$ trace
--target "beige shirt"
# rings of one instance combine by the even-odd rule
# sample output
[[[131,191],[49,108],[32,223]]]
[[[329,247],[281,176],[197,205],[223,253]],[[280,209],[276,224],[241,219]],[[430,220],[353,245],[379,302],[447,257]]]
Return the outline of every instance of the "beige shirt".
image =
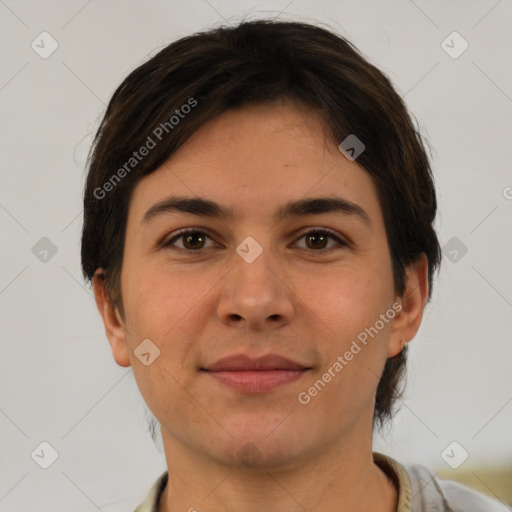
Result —
[[[394,483],[398,490],[398,499],[397,512],[510,512],[510,508],[503,504],[457,483],[438,479],[422,466],[411,466],[406,468],[390,457],[374,452],[374,461],[388,476]],[[169,478],[166,470],[157,480],[144,500],[133,512],[158,512],[158,503]]]

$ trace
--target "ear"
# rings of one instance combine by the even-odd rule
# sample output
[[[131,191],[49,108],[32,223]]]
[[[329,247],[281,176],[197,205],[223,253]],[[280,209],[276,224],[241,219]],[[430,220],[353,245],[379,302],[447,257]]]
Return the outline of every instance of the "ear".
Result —
[[[106,287],[104,268],[98,268],[95,273],[93,279],[93,288],[97,307],[103,321],[107,338],[108,338],[114,358],[118,365],[125,367],[130,366],[130,361],[126,337],[126,332],[124,324],[120,316],[118,308],[113,305],[108,294]]]
[[[425,253],[422,253],[420,257],[406,268],[406,287],[403,296],[398,301],[401,305],[401,309],[394,318],[388,345],[388,357],[396,356],[401,350],[403,345],[413,339],[419,329],[422,319],[428,295],[428,261]]]

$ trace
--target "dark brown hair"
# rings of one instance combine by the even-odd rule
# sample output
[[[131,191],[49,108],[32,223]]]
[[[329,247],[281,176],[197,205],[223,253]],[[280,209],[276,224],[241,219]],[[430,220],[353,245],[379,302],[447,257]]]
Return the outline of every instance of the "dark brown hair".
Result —
[[[396,294],[402,296],[405,290],[406,277],[405,268],[425,252],[428,259],[429,301],[432,293],[433,274],[440,264],[441,254],[438,239],[433,226],[437,205],[432,173],[421,135],[413,124],[403,101],[384,74],[373,65],[347,40],[329,30],[307,23],[258,20],[231,27],[213,28],[175,41],[130,73],[113,94],[95,137],[88,161],[88,172],[84,197],[84,220],[81,251],[83,274],[90,281],[98,267],[103,267],[109,296],[123,315],[120,281],[126,223],[131,194],[139,181],[162,165],[204,122],[231,108],[286,99],[300,101],[315,108],[322,116],[334,141],[339,143],[352,133],[365,144],[365,149],[356,160],[373,178],[383,213],[391,256]],[[375,420],[381,424],[392,415],[392,405],[400,393],[399,382],[405,366],[405,354],[387,360],[376,394]],[[141,156],[143,146],[150,149]]]

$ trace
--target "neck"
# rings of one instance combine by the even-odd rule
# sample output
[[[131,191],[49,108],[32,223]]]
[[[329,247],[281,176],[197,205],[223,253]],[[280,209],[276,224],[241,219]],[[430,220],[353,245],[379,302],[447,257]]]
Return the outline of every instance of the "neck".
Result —
[[[398,492],[394,485],[373,461],[370,443],[347,444],[339,446],[333,446],[321,453],[315,452],[315,458],[310,454],[283,467],[239,467],[222,465],[192,454],[176,443],[164,442],[169,473],[168,483],[161,497],[158,512],[190,511],[207,512],[257,512],[264,511],[301,512],[329,512],[371,510],[375,512],[395,512],[398,501]]]

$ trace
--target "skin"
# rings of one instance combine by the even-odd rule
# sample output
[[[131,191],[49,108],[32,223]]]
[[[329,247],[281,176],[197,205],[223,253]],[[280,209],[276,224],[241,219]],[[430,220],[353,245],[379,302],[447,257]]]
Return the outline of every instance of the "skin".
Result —
[[[185,511],[193,507],[199,511],[323,511],[356,510],[395,511],[398,490],[372,460],[372,425],[376,388],[387,357],[396,356],[404,342],[412,339],[419,328],[428,293],[426,257],[407,268],[407,291],[399,300],[403,309],[306,405],[299,403],[296,396],[317,381],[366,327],[372,326],[396,301],[390,256],[382,213],[371,176],[355,161],[348,161],[326,133],[324,123],[315,111],[299,103],[281,101],[275,104],[251,106],[221,114],[201,127],[163,166],[139,182],[130,201],[121,278],[124,316],[109,302],[99,268],[93,281],[95,296],[115,361],[122,367],[131,365],[142,396],[160,424],[170,479],[160,502],[159,512]],[[278,354],[311,367],[300,379],[265,393],[248,394],[223,386],[199,368],[240,351],[256,357],[270,353]],[[370,216],[371,228],[356,216],[333,212],[275,221],[271,214],[287,200],[334,195],[356,202]],[[145,211],[171,194],[211,199],[236,211],[234,219],[214,219],[186,213],[167,213],[141,224]],[[254,238],[264,250],[256,260],[248,264],[235,250],[248,235]],[[143,339],[149,339],[160,349],[160,356],[147,367],[133,353]],[[175,239],[174,244],[163,248],[158,241],[170,241],[181,228],[197,228],[210,237],[187,244],[185,238]],[[330,228],[346,245],[334,240],[309,242],[304,235],[314,228]],[[245,452],[253,454],[251,465],[240,455]]]

